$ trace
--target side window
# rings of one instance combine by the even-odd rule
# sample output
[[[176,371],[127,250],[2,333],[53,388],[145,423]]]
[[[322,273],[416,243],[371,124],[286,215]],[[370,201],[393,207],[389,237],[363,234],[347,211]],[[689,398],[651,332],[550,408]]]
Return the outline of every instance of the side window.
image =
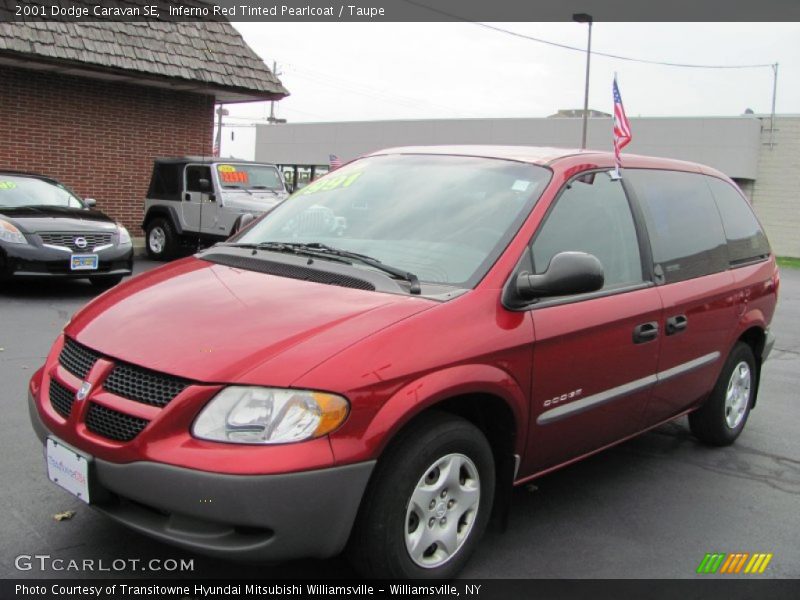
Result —
[[[603,266],[605,278],[604,288],[612,288],[643,281],[638,241],[634,223],[626,195],[619,181],[613,181],[607,173],[596,173],[573,180],[561,194],[534,239],[532,250],[535,273],[544,273],[555,254],[566,251],[580,251],[592,254],[598,258]]]
[[[205,192],[209,190],[201,188],[199,181],[205,179],[211,182],[211,171],[210,167],[204,166],[191,165],[186,167],[186,191],[193,192]]]
[[[706,177],[720,213],[727,240],[730,263],[734,265],[770,255],[770,248],[767,239],[747,200],[730,184],[714,177]]]
[[[660,170],[629,169],[624,172],[624,177],[633,187],[642,207],[652,246],[656,275],[662,277],[666,283],[672,283],[726,270],[729,262],[725,235],[716,205],[703,175],[684,172]]]

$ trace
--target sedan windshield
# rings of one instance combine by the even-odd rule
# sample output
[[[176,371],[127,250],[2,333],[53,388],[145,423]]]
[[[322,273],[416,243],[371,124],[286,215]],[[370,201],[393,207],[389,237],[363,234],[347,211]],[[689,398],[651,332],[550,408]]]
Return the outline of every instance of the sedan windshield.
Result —
[[[263,189],[275,191],[284,191],[284,186],[279,172],[276,167],[269,165],[235,164],[218,164],[216,168],[220,184],[224,189]]]
[[[435,155],[385,155],[360,159],[323,177],[297,192],[263,219],[234,239],[236,243],[251,244],[270,242],[321,244],[348,252],[355,252],[416,275],[420,281],[462,287],[474,287],[497,258],[516,232],[549,181],[550,170],[530,164],[474,157]]]
[[[0,208],[17,208],[33,206],[50,206],[80,208],[84,207],[81,201],[64,186],[35,178],[0,174]]]

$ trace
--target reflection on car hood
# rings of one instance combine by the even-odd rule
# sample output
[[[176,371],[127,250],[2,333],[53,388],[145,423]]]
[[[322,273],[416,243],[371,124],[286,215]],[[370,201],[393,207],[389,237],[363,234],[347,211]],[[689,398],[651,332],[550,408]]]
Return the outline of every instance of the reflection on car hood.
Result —
[[[424,298],[365,291],[263,274],[188,258],[151,271],[118,286],[91,303],[73,319],[65,332],[81,343],[106,355],[151,369],[201,381],[287,386],[315,366],[363,338],[398,321],[438,304]]]
[[[43,206],[39,207],[24,207],[16,208],[0,207],[0,218],[11,222],[25,233],[35,233],[43,231],[70,231],[83,232],[96,230],[105,231],[113,230],[117,227],[110,218],[100,211],[66,207]]]

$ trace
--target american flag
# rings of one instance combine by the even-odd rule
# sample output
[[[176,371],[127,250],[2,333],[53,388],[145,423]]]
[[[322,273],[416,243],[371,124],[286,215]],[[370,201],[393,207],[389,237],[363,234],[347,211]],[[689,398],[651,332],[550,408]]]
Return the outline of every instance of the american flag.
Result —
[[[621,151],[625,146],[629,144],[632,138],[630,123],[626,115],[615,75],[613,82],[614,112],[614,122],[613,126],[614,148],[615,156],[618,172],[621,165]]]
[[[342,162],[340,158],[333,154],[329,154],[329,167],[331,171],[339,168],[342,166]]]

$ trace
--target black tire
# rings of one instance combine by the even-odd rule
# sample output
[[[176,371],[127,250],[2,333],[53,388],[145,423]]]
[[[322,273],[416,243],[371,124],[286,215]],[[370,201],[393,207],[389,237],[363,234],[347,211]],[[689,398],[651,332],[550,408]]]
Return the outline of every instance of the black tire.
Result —
[[[115,276],[111,277],[96,277],[90,278],[90,282],[96,289],[101,290],[106,290],[111,288],[117,285],[122,281],[123,277],[121,276]]]
[[[361,504],[361,509],[347,548],[348,558],[355,570],[367,578],[404,579],[449,579],[456,575],[468,560],[485,530],[492,508],[495,484],[495,470],[492,450],[482,432],[467,420],[444,413],[432,412],[421,417],[399,434],[380,459]],[[412,557],[406,546],[406,538],[417,533],[445,536],[445,526],[456,529],[455,538],[450,540],[455,550],[450,554],[434,543],[426,547],[432,556],[418,560],[443,560],[442,564],[419,565]],[[438,461],[446,473],[446,464],[459,465],[457,490],[448,489],[453,483],[445,478],[439,469],[432,470]],[[421,510],[428,520],[419,519],[411,499],[414,491],[432,496],[430,500],[423,496],[430,505]],[[417,490],[418,486],[427,485],[429,480],[446,486],[439,491]],[[474,510],[461,511],[474,500],[476,489],[479,494]],[[418,543],[418,553],[424,544]],[[471,475],[476,472],[478,481]]]
[[[739,341],[728,357],[717,382],[710,396],[700,408],[688,415],[691,432],[702,442],[714,446],[726,446],[731,444],[738,438],[745,426],[755,398],[758,374],[754,355],[751,347]],[[746,370],[750,381],[746,393],[741,385],[736,385],[733,378],[736,371],[738,381],[743,381],[742,375]],[[740,402],[727,402],[728,395],[732,392],[728,389],[734,390],[738,387]],[[732,393],[731,398],[735,397]]]
[[[146,236],[145,240],[146,250],[149,257],[154,260],[165,261],[172,259],[176,255],[178,244],[178,239],[173,226],[169,220],[161,217],[157,217],[148,222],[146,229]]]

